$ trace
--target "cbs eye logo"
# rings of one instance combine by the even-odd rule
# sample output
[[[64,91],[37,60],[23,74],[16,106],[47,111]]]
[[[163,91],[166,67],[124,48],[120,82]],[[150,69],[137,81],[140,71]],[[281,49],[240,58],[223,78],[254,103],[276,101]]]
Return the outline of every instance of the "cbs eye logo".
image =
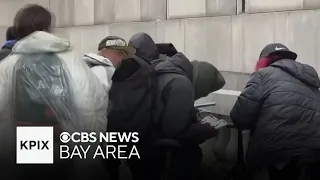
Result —
[[[62,132],[59,137],[61,142],[64,143],[68,143],[70,141],[71,137],[71,135],[67,132]]]
[[[97,141],[96,133],[94,132],[89,133],[85,132],[74,132],[71,134],[67,132],[61,132],[59,138],[62,143],[67,143],[71,141],[73,143],[89,142],[93,143]]]

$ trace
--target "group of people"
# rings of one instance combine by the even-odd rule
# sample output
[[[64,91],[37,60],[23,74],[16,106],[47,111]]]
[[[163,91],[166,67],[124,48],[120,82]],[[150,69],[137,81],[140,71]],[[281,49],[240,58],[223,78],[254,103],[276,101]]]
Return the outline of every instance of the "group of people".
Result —
[[[0,106],[1,132],[1,157],[7,160],[0,163],[8,162],[13,156],[11,147],[14,146],[14,125],[21,125],[42,126],[47,125],[54,126],[56,135],[62,131],[113,132],[139,132],[139,138],[138,149],[141,159],[129,159],[127,163],[131,170],[133,179],[162,179],[165,161],[166,148],[172,148],[165,144],[159,145],[158,140],[169,139],[178,142],[180,148],[173,150],[171,179],[197,179],[197,169],[201,165],[202,153],[199,145],[217,134],[215,127],[208,122],[201,121],[197,117],[197,111],[194,106],[195,100],[205,96],[212,92],[221,88],[226,83],[217,69],[209,63],[200,61],[190,61],[170,44],[156,44],[147,33],[138,33],[133,35],[128,44],[123,38],[115,36],[108,36],[97,43],[97,53],[87,53],[82,57],[78,57],[69,41],[59,38],[51,33],[52,15],[47,9],[38,5],[29,5],[17,11],[12,28],[8,28],[8,34],[12,34],[15,38],[8,38],[0,53],[4,56],[0,63],[0,82],[1,102]],[[55,163],[52,167],[54,171],[41,166],[36,166],[21,170],[23,175],[16,178],[38,177],[40,173],[60,179],[64,176],[78,179],[110,176],[110,179],[118,179],[120,161],[116,159],[101,160],[101,159],[73,161],[74,165],[55,159]],[[71,170],[66,173],[62,173],[62,168]]]
[[[108,131],[127,132],[138,132],[140,141],[137,146],[142,159],[131,159],[127,162],[134,180],[162,179],[167,164],[166,151],[172,151],[169,179],[182,180],[195,180],[200,179],[198,172],[202,158],[202,152],[199,145],[207,140],[216,136],[219,132],[209,120],[199,119],[198,111],[194,106],[195,101],[223,87],[225,83],[223,76],[212,64],[202,61],[191,61],[182,53],[177,51],[172,44],[156,44],[147,33],[135,33],[127,43],[122,37],[108,36],[98,43],[97,53],[88,53],[79,58],[68,41],[51,34],[52,15],[48,10],[38,5],[28,5],[17,12],[13,25],[7,32],[7,39],[0,52],[0,160],[2,165],[12,160],[12,148],[14,140],[15,125],[49,125],[64,131],[87,131],[104,132]],[[302,174],[306,174],[309,178],[318,179],[320,164],[320,80],[314,68],[296,61],[297,55],[282,44],[269,44],[262,50],[254,72],[229,115],[238,129],[250,129],[251,137],[246,163],[246,180],[265,168],[268,168],[269,179],[297,179]],[[39,177],[41,173],[46,177],[84,179],[119,179],[119,171],[120,161],[116,159],[101,160],[97,159],[80,164],[56,160],[54,168],[42,167],[25,168],[19,172],[23,174],[16,179],[25,179]],[[171,147],[170,143],[157,143],[163,140],[173,140],[178,143],[178,147]]]

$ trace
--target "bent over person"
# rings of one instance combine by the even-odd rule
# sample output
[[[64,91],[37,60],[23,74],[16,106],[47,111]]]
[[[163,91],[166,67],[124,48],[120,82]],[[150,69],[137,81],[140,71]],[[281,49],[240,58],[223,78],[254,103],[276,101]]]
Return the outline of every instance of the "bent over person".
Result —
[[[58,140],[61,132],[80,132],[84,131],[95,132],[106,132],[106,119],[96,114],[105,113],[107,104],[104,100],[108,96],[101,84],[85,62],[73,52],[72,46],[68,40],[62,39],[56,36],[51,33],[52,15],[47,9],[38,5],[28,5],[18,11],[14,19],[14,23],[13,27],[17,42],[13,48],[11,55],[2,60],[0,64],[0,165],[4,179],[18,179],[22,180],[35,179],[45,179],[49,177],[53,179],[82,179],[95,178],[105,171],[96,171],[101,163],[97,161],[92,162],[86,161],[81,161],[75,158],[65,160],[61,158],[60,150],[60,146],[63,142]],[[17,158],[17,162],[31,164],[22,166],[16,164],[16,157],[15,150],[16,140],[15,138],[16,126],[48,126],[53,127],[53,134],[54,141],[51,146],[52,156],[52,161],[48,162],[48,158],[37,154],[33,156],[30,154],[24,155],[24,158]],[[40,141],[44,136],[40,131],[34,131],[37,135],[34,140]],[[55,162],[50,165],[42,165],[44,163],[51,163]],[[72,147],[72,143],[67,143],[68,147]],[[33,165],[35,163],[39,163],[41,159],[41,165]]]
[[[128,42],[136,49],[136,58],[140,58],[147,62],[151,63],[156,73],[156,90],[157,94],[155,100],[154,123],[153,125],[157,132],[154,142],[160,139],[172,139],[177,141],[182,146],[172,151],[170,162],[171,163],[169,179],[194,180],[199,179],[199,174],[198,172],[202,158],[202,152],[199,144],[213,137],[217,134],[217,130],[208,123],[202,123],[197,120],[197,112],[194,106],[195,99],[201,96],[205,96],[212,92],[211,86],[203,91],[201,95],[195,92],[195,88],[193,82],[194,73],[198,76],[198,72],[195,73],[193,64],[189,61],[185,55],[179,52],[175,52],[174,47],[169,48],[171,57],[159,53],[159,49],[151,37],[145,33],[135,33]],[[129,165],[133,173],[133,177],[138,180],[147,179],[161,179],[163,164],[167,163],[164,157],[164,151],[159,147],[154,147],[153,150],[145,150],[140,147],[141,157],[146,157],[135,161],[129,161]],[[206,79],[212,80],[211,75],[215,75],[211,74]],[[207,94],[203,93],[207,90]]]
[[[109,96],[109,91],[112,85],[112,78],[116,68],[117,68],[121,65],[122,61],[130,57],[135,53],[135,49],[130,46],[128,46],[125,40],[119,37],[113,36],[109,36],[100,41],[98,48],[98,54],[92,53],[88,53],[84,55],[84,61],[88,64],[92,71],[104,86],[105,91]],[[108,103],[109,98],[104,100]],[[107,114],[102,114],[105,115]]]
[[[239,97],[230,114],[234,123],[239,129],[251,129],[251,139],[247,154],[247,166],[249,171],[253,173],[257,173],[263,169],[268,169],[268,174],[271,180],[282,179],[297,179],[304,174],[311,179],[319,179],[320,159],[320,81],[317,73],[313,67],[296,61],[297,55],[282,44],[277,43],[267,45],[262,51],[256,66],[256,70],[251,77],[244,90]]]

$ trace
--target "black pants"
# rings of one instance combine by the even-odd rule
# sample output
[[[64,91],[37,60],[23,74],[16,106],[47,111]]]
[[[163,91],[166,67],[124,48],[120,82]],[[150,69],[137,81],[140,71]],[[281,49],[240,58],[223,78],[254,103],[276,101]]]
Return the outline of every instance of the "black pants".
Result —
[[[128,161],[129,166],[132,172],[133,180],[150,180],[148,179],[156,180],[160,180],[166,173],[166,180],[199,180],[199,170],[202,158],[202,152],[199,146],[186,146],[183,148],[172,151],[170,162],[169,169],[166,169],[166,156],[168,151],[157,149],[150,151],[151,150],[146,151],[142,151],[141,159],[133,159]]]
[[[286,179],[295,180],[299,180],[300,177],[301,179],[302,168],[306,169],[305,170],[306,180],[319,180],[320,178],[320,163],[309,164],[301,167],[297,167],[295,163],[289,163],[287,166],[280,170],[276,169],[277,168],[271,167],[269,169],[269,174],[270,180],[281,180]]]
[[[310,180],[319,180],[320,178],[320,162],[318,163],[316,163],[312,165],[308,168],[307,172],[308,176],[309,174]]]
[[[132,175],[132,180],[161,180],[168,170],[166,168],[166,151],[161,149],[149,148],[138,148],[141,159],[131,159],[127,161]],[[172,151],[172,155],[170,161],[170,171],[169,176],[166,176],[165,180],[199,180],[199,170],[202,158],[202,152],[200,146],[186,146],[186,147]],[[120,162],[117,160],[108,160],[107,165],[108,170],[111,174],[111,180],[118,180]]]
[[[146,149],[139,148],[139,153],[141,157],[141,159],[131,159],[127,161],[129,167],[131,171],[132,177],[133,180],[150,180],[148,179],[157,180],[161,180],[161,176],[163,171],[164,171],[165,161],[165,155],[162,150],[157,149],[153,149],[145,148]]]

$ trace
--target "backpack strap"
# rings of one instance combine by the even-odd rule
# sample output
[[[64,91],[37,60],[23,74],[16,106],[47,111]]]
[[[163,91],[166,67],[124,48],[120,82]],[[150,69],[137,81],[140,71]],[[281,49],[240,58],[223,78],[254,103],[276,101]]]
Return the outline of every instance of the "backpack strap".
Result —
[[[154,68],[154,66],[152,63],[137,56],[135,56],[135,59],[143,66],[148,66],[149,70],[148,85],[149,93],[152,94],[151,104],[150,111],[150,126],[151,126],[149,130],[148,129],[148,133],[150,133],[150,140],[153,141],[153,140],[158,138],[159,137],[161,132],[159,127],[159,118],[157,112],[157,111],[159,107],[159,101],[158,94],[159,96],[158,88],[157,73]]]

